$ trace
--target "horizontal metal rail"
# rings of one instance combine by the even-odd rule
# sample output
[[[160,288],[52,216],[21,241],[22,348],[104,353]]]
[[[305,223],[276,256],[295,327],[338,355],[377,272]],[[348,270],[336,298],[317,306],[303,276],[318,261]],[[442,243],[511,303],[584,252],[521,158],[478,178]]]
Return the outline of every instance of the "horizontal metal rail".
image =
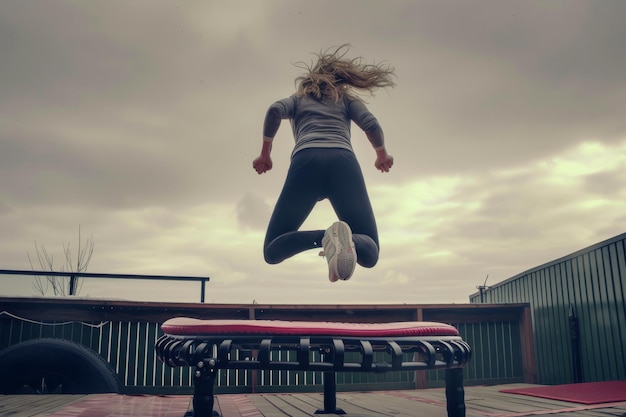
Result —
[[[79,272],[40,271],[30,270],[0,270],[0,275],[19,275],[42,276],[67,277],[71,279],[82,278],[126,279],[162,280],[173,281],[193,281],[201,283],[201,303],[205,303],[205,298],[206,282],[210,280],[210,277],[181,276],[159,275],[120,274],[91,273]],[[73,295],[70,291],[70,295]]]

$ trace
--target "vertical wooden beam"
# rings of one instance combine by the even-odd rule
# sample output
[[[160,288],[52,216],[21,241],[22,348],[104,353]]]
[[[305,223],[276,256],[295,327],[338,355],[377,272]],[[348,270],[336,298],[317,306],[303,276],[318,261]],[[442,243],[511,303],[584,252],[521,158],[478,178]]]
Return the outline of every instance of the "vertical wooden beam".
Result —
[[[415,371],[414,373],[415,389],[423,389],[427,388],[427,371]],[[415,317],[416,321],[423,321],[423,309],[417,307]],[[417,353],[414,353],[414,361],[418,355]]]
[[[249,373],[251,393],[257,393],[258,381],[258,372],[256,369],[245,371]],[[255,320],[256,318],[255,314],[256,310],[254,307],[250,307],[248,311],[249,311],[249,320]],[[258,357],[258,350],[252,350],[251,353],[254,357]]]

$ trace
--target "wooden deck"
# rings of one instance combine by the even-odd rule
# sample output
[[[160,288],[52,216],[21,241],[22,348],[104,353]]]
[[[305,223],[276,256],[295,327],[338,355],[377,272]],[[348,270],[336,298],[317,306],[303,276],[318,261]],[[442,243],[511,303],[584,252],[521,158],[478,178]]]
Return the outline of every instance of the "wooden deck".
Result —
[[[95,395],[42,395],[0,396],[0,417],[183,417],[189,405],[190,396],[155,396],[99,394]],[[569,417],[593,417],[626,416],[626,402],[590,405],[550,400],[520,395],[501,393],[500,389],[530,386],[526,384],[510,384],[497,386],[478,386],[466,387],[467,417],[514,417],[555,415]],[[444,389],[362,392],[341,392],[337,394],[337,405],[346,412],[346,417],[446,417]],[[284,394],[226,394],[217,396],[216,407],[224,417],[312,417],[317,409],[323,407],[323,397],[321,393]]]

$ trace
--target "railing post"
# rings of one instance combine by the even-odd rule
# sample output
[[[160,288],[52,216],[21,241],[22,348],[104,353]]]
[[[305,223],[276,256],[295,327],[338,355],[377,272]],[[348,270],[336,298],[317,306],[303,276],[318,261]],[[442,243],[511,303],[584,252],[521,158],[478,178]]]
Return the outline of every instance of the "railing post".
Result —
[[[75,275],[71,275],[70,277],[69,286],[69,295],[71,296],[76,295],[77,278]]]

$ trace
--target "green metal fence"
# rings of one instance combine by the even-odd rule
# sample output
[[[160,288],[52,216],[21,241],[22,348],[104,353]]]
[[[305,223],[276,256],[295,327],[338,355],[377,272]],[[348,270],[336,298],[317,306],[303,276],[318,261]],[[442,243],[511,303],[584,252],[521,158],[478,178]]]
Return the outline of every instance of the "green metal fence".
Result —
[[[93,306],[88,314],[72,311],[72,303],[62,306],[59,314],[51,312],[28,315],[29,309],[18,303],[8,305],[0,300],[0,349],[28,340],[44,338],[59,338],[74,341],[94,351],[107,361],[119,376],[127,393],[169,394],[191,392],[192,377],[190,368],[182,367],[171,368],[163,364],[157,359],[154,348],[155,342],[162,333],[160,329],[161,318],[145,321],[110,319],[120,313],[111,314],[112,307]],[[469,321],[464,318],[454,324],[472,348],[473,357],[465,371],[465,383],[469,385],[495,383],[524,382],[519,322],[484,320]],[[220,372],[216,385],[216,392],[252,392],[321,391],[323,378],[321,372],[228,370]],[[442,371],[429,371],[421,374],[406,371],[376,374],[372,373],[337,373],[337,385],[339,390],[368,390],[411,389],[417,387],[444,387],[444,375]],[[362,313],[369,317],[384,314],[379,306],[372,306],[370,310],[364,309]],[[232,312],[223,312],[218,308],[212,308],[211,315],[232,315]],[[65,320],[72,316],[87,317],[89,321]],[[194,309],[199,313],[207,314],[205,305]],[[132,305],[123,307],[125,316],[133,316],[125,311],[134,309]],[[12,312],[19,304],[22,310],[18,316]],[[254,315],[240,309],[235,314]],[[296,314],[307,314],[306,310],[299,308]],[[462,312],[456,313],[452,312],[452,316],[467,316]],[[88,308],[85,302],[81,300],[81,309]],[[36,311],[41,308],[37,303],[31,310]],[[284,355],[288,352],[274,352],[275,355]],[[98,316],[102,316],[101,322],[93,319]],[[64,319],[54,320],[56,314]],[[498,317],[498,312],[488,316]],[[322,314],[314,311],[310,314]]]

